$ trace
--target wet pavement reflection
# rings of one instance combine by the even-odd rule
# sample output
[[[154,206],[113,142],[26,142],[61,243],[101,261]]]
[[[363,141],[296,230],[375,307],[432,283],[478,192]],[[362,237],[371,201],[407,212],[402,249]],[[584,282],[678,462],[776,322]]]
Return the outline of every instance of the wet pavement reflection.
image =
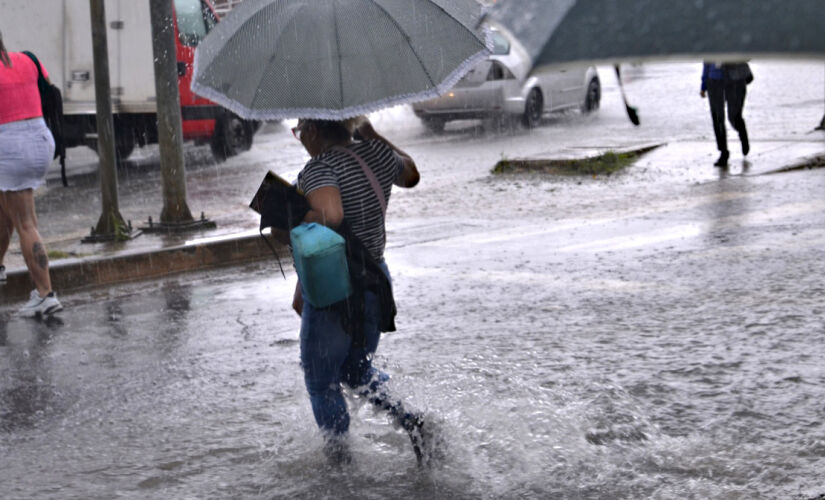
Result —
[[[55,331],[54,326],[60,322],[55,318],[48,323],[32,323],[30,329],[16,329],[11,336],[6,322],[0,322],[0,351],[5,359],[3,364],[7,367],[0,394],[0,432],[11,433],[33,427],[45,419],[50,418],[60,411],[59,398],[53,382],[50,364],[50,349]]]

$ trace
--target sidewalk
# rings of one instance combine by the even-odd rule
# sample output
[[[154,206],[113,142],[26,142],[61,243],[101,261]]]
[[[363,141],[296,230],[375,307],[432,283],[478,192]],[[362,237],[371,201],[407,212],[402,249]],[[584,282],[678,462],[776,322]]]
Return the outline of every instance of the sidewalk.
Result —
[[[246,205],[262,177],[256,174],[267,169],[259,164],[254,172],[220,171],[221,182],[203,189],[197,188],[197,172],[189,173],[190,199],[195,198],[199,203],[190,203],[193,212],[208,201],[208,217],[217,223],[217,229],[172,235],[144,234],[129,242],[101,244],[83,244],[80,240],[89,233],[88,225],[93,224],[97,216],[79,215],[78,199],[98,192],[96,175],[70,180],[75,187],[66,189],[59,185],[59,180],[50,180],[47,188],[36,195],[42,235],[51,254],[50,267],[54,289],[62,293],[80,289],[129,281],[151,279],[176,273],[243,264],[273,257],[271,249],[263,242],[257,230],[257,217]],[[706,142],[678,142],[664,145],[642,157],[632,168],[645,168],[652,172],[680,173],[675,179],[710,182],[729,175],[763,175],[782,171],[818,158],[820,164],[825,162],[825,145],[817,134],[801,140],[760,141],[753,144],[751,154],[745,162],[734,152],[729,169],[723,172],[711,166],[715,157]],[[5,260],[9,281],[0,287],[0,304],[23,300],[33,287],[23,261],[16,236]],[[159,198],[143,195],[127,196],[120,198],[121,214],[160,212]],[[604,153],[609,148],[584,148],[566,147],[527,157],[532,159],[586,157]],[[291,258],[284,247],[276,248],[286,266]],[[146,221],[132,221],[134,226],[144,226]],[[628,145],[627,150],[651,144]],[[235,175],[234,181],[224,182],[228,177]]]

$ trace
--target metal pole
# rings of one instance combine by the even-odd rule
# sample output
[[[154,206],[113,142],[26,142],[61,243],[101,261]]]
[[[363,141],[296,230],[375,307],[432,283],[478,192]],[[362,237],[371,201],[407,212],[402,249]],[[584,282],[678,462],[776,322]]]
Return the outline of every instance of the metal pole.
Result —
[[[115,155],[114,133],[110,87],[108,48],[104,0],[90,0],[90,6],[93,52],[95,83],[97,138],[99,161],[99,172],[101,184],[102,213],[96,226],[91,235],[100,239],[112,238],[117,234],[129,233],[123,229],[127,226],[119,212]]]
[[[192,222],[193,218],[187,205],[182,137],[181,108],[178,86],[177,63],[173,10],[171,0],[150,0],[151,20],[154,61],[155,83],[157,99],[157,121],[161,162],[163,197],[163,206],[160,217],[161,224],[179,224]]]

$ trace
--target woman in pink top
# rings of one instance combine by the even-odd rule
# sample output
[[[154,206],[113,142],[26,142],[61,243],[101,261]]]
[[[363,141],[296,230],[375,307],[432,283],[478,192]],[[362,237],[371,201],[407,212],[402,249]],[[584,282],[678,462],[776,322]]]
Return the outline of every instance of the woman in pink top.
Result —
[[[37,82],[38,70],[33,61],[25,54],[6,51],[0,33],[0,284],[6,281],[5,269],[2,263],[10,242],[13,231],[17,229],[23,255],[35,288],[31,293],[30,299],[19,312],[21,316],[32,317],[49,315],[63,309],[51,287],[47,253],[37,228],[33,191],[44,182],[46,171],[52,160],[55,146],[53,138],[43,119]]]

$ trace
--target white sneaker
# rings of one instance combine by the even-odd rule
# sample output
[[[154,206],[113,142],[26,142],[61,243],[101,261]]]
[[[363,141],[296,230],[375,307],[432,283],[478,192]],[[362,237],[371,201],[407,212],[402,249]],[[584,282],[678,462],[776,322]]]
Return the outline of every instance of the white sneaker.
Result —
[[[41,315],[41,316],[50,315],[62,310],[62,306],[58,300],[55,292],[51,292],[45,297],[41,297],[36,289],[31,292],[29,301],[19,310],[18,315],[22,317],[32,318]]]
[[[0,283],[5,283],[7,280],[6,271],[5,266],[0,265]]]

